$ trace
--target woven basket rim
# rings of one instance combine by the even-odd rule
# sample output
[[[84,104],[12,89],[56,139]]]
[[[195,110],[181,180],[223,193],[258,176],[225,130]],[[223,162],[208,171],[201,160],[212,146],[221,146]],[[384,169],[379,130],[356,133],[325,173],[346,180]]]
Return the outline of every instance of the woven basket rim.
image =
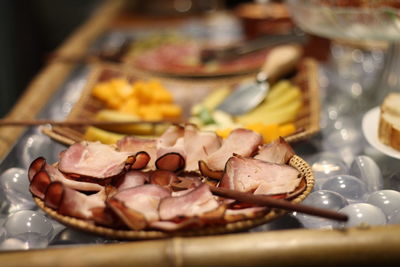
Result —
[[[172,232],[159,231],[155,230],[142,230],[138,231],[134,230],[119,230],[97,225],[91,222],[76,218],[59,214],[54,210],[45,206],[43,201],[35,196],[34,199],[36,204],[46,213],[59,222],[63,224],[85,232],[111,238],[125,240],[141,240],[166,238],[176,236],[198,236],[213,235],[231,233],[247,230],[276,219],[287,213],[287,211],[278,209],[272,209],[266,214],[261,217],[232,222],[223,225],[211,226],[192,230]],[[315,181],[311,167],[300,156],[294,155],[289,162],[289,165],[297,169],[306,181],[306,187],[302,193],[290,201],[298,203],[304,200],[311,193]]]

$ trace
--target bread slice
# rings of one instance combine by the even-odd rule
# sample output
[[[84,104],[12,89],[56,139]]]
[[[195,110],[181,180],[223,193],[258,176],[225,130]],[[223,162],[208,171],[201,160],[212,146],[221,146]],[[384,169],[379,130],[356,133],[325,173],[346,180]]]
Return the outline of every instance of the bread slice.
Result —
[[[379,123],[378,134],[379,140],[383,143],[395,149],[400,151],[400,93],[391,93],[386,97],[381,106],[381,111]]]
[[[399,116],[400,118],[400,93],[390,93],[384,100],[381,106],[381,112],[383,113],[387,113],[391,114],[395,116]]]

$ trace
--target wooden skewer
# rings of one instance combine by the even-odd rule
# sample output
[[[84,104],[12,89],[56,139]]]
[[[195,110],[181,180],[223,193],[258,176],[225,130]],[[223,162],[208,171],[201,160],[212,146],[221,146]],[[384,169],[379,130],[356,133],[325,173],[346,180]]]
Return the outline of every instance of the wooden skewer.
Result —
[[[61,54],[53,53],[48,56],[49,60],[59,61],[67,63],[82,64],[86,64],[91,63],[97,61],[104,61],[114,63],[123,63],[123,57],[128,51],[132,42],[131,38],[126,38],[123,42],[118,48],[114,49],[108,49],[104,48],[104,49],[94,53],[89,54],[76,57]]]
[[[348,216],[345,214],[330,210],[318,208],[310,206],[299,204],[294,203],[289,201],[279,199],[275,199],[267,196],[250,194],[224,188],[216,187],[209,186],[212,193],[219,196],[234,199],[246,203],[262,205],[267,206],[273,208],[278,208],[286,210],[293,211],[321,217],[335,220],[340,221],[348,221]]]
[[[39,120],[23,120],[13,121],[5,119],[1,120],[0,118],[0,126],[33,126],[44,125],[49,124],[55,126],[86,126],[90,125],[95,126],[109,126],[122,125],[145,124],[152,124],[150,125],[164,124],[179,123],[172,121],[142,121],[144,120],[136,121],[109,121],[87,120],[79,120],[57,121],[45,119]]]

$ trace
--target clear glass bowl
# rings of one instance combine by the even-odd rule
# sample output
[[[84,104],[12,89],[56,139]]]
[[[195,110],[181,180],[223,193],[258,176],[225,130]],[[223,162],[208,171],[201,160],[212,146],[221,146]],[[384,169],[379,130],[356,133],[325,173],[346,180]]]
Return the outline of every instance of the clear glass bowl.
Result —
[[[350,0],[286,0],[290,12],[295,23],[303,30],[312,34],[334,40],[348,41],[359,44],[366,42],[382,42],[390,44],[386,51],[386,58],[382,72],[379,78],[363,96],[358,97],[361,109],[364,112],[369,109],[380,104],[389,92],[400,92],[400,1],[396,0],[376,0],[372,1]]]
[[[338,5],[342,2],[358,2],[356,1],[320,0],[287,0],[288,6],[294,20],[299,27],[308,32],[331,39],[362,40],[383,40],[396,41],[400,40],[400,9],[384,5],[387,1],[363,1],[363,5],[359,7]],[[382,2],[382,6],[378,3]]]

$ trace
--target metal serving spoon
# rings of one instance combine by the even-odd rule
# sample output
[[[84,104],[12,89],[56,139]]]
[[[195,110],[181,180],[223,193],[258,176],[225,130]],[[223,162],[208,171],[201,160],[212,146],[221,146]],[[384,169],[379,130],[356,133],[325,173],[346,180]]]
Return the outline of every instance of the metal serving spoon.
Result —
[[[280,77],[292,71],[302,56],[302,48],[298,45],[282,45],[271,49],[266,58],[265,62],[257,76],[255,82],[239,84],[235,90],[225,99],[222,102],[217,108],[217,109],[233,115],[241,115],[255,108],[263,101],[269,90],[270,84],[276,81]]]

